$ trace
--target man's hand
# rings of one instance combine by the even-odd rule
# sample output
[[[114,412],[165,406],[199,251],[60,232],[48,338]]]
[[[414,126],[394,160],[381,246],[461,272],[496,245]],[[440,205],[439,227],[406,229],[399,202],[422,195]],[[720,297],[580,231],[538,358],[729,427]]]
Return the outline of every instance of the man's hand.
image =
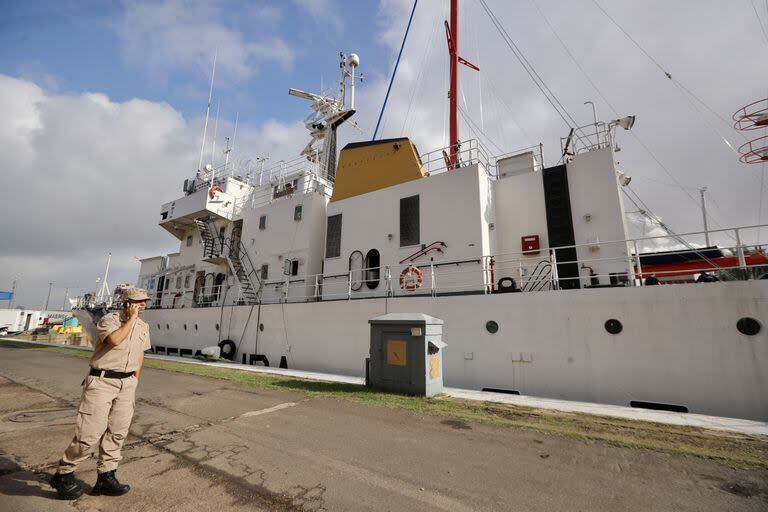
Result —
[[[129,303],[127,308],[128,312],[129,320],[134,320],[139,317],[138,316],[141,308],[140,309],[140,304],[136,303]]]

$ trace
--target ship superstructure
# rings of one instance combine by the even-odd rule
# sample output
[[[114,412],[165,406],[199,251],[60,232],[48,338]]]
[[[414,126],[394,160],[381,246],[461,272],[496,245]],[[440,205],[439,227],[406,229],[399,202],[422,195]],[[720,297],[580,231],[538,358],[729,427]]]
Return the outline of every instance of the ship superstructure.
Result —
[[[768,280],[760,280],[768,265],[758,226],[667,237],[678,249],[660,256],[644,254],[662,237],[628,238],[623,189],[630,179],[615,163],[616,137],[635,123],[633,116],[571,129],[556,152],[559,163],[545,166],[542,145],[493,156],[476,140],[451,139],[448,147],[423,153],[406,137],[346,144],[336,159],[336,129],[354,114],[354,85],[359,58],[342,54],[340,92],[337,98],[290,89],[291,94],[311,101],[312,113],[305,122],[311,139],[297,159],[257,170],[247,166],[206,167],[185,181],[181,197],[161,206],[159,224],[179,241],[179,252],[142,259],[137,283],[155,298],[145,314],[157,353],[192,357],[205,347],[218,344],[226,357],[243,364],[261,364],[363,376],[368,347],[368,319],[389,312],[421,312],[443,319],[447,349],[444,356],[445,383],[452,386],[628,405],[634,404],[756,419],[768,417],[768,336],[765,329]],[[705,270],[721,280],[705,284],[690,282]],[[721,241],[717,248],[702,247],[703,234]],[[651,277],[660,282],[678,280],[689,284],[649,286]],[[451,45],[458,41],[458,26],[449,26]],[[451,47],[451,58],[460,64],[457,47]],[[652,262],[655,277],[642,267]],[[665,271],[668,260],[678,266]]]

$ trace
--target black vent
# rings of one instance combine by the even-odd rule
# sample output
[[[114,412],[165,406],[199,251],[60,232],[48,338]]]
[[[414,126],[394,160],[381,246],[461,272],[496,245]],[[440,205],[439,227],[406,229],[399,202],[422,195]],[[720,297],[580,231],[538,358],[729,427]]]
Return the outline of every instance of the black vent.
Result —
[[[400,247],[407,246],[416,245],[420,243],[419,203],[419,195],[409,197],[400,199]]]
[[[543,179],[549,247],[558,247],[574,245],[575,241],[569,192],[566,165],[561,165],[543,170]],[[577,260],[577,253],[575,248],[556,249],[555,254],[557,262],[570,262],[557,264],[559,283],[559,289],[575,289],[580,288],[579,271]]]
[[[342,221],[342,215],[340,214],[327,217],[326,255],[326,258],[340,257]]]

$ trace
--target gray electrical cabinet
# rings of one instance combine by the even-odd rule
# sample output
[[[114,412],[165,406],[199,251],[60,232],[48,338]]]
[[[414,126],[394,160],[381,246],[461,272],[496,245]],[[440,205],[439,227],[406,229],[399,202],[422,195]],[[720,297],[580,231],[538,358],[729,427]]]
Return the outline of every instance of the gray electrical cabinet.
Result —
[[[443,387],[443,370],[442,353],[446,345],[442,340],[443,320],[419,313],[391,313],[368,320],[371,326],[370,349],[367,384],[374,389],[430,397],[442,393]]]

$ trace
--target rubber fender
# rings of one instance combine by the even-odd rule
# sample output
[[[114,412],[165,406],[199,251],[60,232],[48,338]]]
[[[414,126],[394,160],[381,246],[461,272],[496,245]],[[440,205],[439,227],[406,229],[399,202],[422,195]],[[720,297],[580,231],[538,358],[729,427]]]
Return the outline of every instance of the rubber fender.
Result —
[[[234,360],[236,353],[237,348],[235,342],[231,340],[227,339],[221,341],[218,345],[221,350],[221,357],[230,360]]]
[[[511,292],[517,290],[517,286],[515,280],[510,277],[501,277],[498,282],[498,293],[504,293]]]

